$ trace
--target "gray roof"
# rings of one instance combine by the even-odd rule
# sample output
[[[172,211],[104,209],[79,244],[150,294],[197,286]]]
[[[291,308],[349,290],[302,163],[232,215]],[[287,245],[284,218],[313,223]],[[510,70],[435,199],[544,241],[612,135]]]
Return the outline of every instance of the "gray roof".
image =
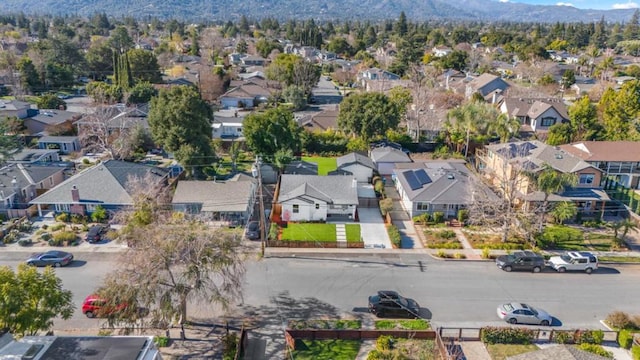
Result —
[[[56,153],[59,151],[55,149],[21,149],[21,150],[10,155],[11,161],[22,162],[30,162],[33,158],[37,158],[44,155],[52,153]]]
[[[347,166],[353,164],[359,164],[372,169],[376,169],[374,162],[368,157],[359,153],[354,152],[347,154],[337,158],[336,160],[338,169],[344,166]]]
[[[129,205],[133,203],[127,188],[127,183],[130,177],[144,178],[149,173],[158,178],[166,178],[169,174],[169,169],[115,160],[109,160],[87,169],[71,177],[52,189],[31,201],[32,204],[66,204],[73,203],[71,192],[72,187],[76,186],[79,191],[80,202],[87,203],[123,205]]]
[[[313,162],[309,162],[301,160],[293,161],[286,165],[284,172],[286,174],[312,175],[318,175],[318,164]]]
[[[77,140],[79,136],[43,136],[38,139],[38,142],[72,142]]]
[[[374,163],[385,163],[383,162],[391,163],[395,163],[412,162],[409,156],[404,152],[391,147],[378,147],[370,150],[370,157]]]
[[[519,162],[526,166],[527,170],[535,172],[541,170],[546,163],[558,171],[565,173],[573,173],[590,167],[594,170],[601,171],[578,157],[560,148],[553,147],[536,140],[530,141],[523,141],[490,145],[485,146],[488,150],[496,154],[513,162]]]
[[[547,104],[555,108],[558,113],[566,119],[568,119],[567,108],[562,99],[556,98],[529,98],[505,97],[504,102],[508,115],[512,116],[525,117],[523,116],[536,117],[536,113],[540,113],[540,109],[544,108],[545,110],[549,107],[545,107],[541,104]],[[533,111],[529,111],[533,109]]]
[[[35,165],[31,164],[23,164],[25,165],[20,164],[32,179],[34,183],[38,183],[44,180],[57,173],[61,172],[65,170],[65,168],[60,166]]]
[[[202,211],[219,212],[241,212],[245,211],[253,196],[254,183],[251,181],[233,181],[227,182],[201,181],[179,181],[176,188],[172,201],[173,204],[180,204],[193,203],[202,204]]]
[[[579,349],[574,346],[566,345],[558,345],[554,346],[551,346],[544,349],[508,357],[507,360],[546,360],[550,359],[557,360],[604,360],[608,358],[585,351]]]
[[[37,115],[29,117],[30,119],[49,125],[57,125],[69,120],[73,120],[75,118],[79,118],[82,114],[73,112],[61,110],[49,109],[41,109]]]
[[[338,205],[353,204],[358,204],[357,189],[355,177],[349,176],[329,176],[307,175],[289,175],[285,174],[281,176],[280,185],[280,194],[278,200],[280,202],[303,196],[322,200],[326,202]]]
[[[469,204],[472,200],[472,186],[474,191],[481,191],[490,199],[499,199],[496,195],[478,181],[471,182],[470,178],[474,176],[465,165],[464,161],[429,161],[425,162],[408,164],[399,164],[394,170],[397,179],[411,201],[427,202],[434,204]],[[424,171],[421,175],[415,176],[422,170]],[[418,181],[411,179],[412,177]]]

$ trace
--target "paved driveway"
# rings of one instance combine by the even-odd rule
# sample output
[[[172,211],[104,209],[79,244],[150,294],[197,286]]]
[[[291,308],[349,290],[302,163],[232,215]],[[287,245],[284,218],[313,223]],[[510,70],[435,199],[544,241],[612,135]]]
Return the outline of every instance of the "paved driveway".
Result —
[[[361,235],[364,241],[365,247],[377,247],[383,244],[385,248],[391,249],[392,247],[385,225],[378,208],[358,208],[358,213],[361,229]]]

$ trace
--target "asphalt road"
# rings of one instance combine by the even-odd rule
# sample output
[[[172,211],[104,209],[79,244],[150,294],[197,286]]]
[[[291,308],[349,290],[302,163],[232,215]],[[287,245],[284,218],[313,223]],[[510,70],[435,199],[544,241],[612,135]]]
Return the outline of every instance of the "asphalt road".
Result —
[[[435,326],[472,327],[503,324],[496,316],[497,304],[508,301],[521,301],[543,308],[555,317],[554,326],[568,328],[603,328],[599,321],[616,309],[638,315],[640,308],[636,300],[640,297],[640,289],[637,285],[640,278],[640,265],[622,265],[614,267],[603,265],[591,275],[580,273],[555,273],[551,269],[538,274],[529,273],[503,272],[490,262],[462,262],[440,261],[417,255],[398,255],[392,254],[351,258],[270,258],[249,262],[243,298],[231,311],[239,318],[279,326],[292,319],[347,316],[354,316],[370,321],[372,317],[366,311],[368,296],[381,289],[395,290],[418,301],[421,306],[421,316],[430,319]],[[101,320],[88,319],[79,311],[82,302],[100,283],[105,274],[114,269],[116,254],[94,254],[76,254],[76,260],[71,266],[55,269],[65,288],[73,292],[77,310],[72,319],[65,321],[56,321],[56,329],[99,328]],[[192,316],[198,317],[224,314],[218,310],[192,306]],[[4,253],[0,253],[0,265],[16,266],[23,258]]]

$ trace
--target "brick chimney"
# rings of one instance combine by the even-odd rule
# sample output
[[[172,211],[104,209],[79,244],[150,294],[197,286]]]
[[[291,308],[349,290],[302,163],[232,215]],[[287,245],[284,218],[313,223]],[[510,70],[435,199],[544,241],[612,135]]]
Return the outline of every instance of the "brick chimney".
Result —
[[[75,202],[80,202],[79,191],[76,185],[73,185],[71,191],[72,201]]]

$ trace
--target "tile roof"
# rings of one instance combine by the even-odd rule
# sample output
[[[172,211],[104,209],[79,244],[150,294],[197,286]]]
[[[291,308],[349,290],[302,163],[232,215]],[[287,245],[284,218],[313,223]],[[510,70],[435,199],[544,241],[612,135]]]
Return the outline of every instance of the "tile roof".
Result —
[[[202,204],[202,211],[217,212],[242,212],[246,210],[253,196],[254,183],[251,181],[233,181],[225,182],[203,181],[183,181],[178,182],[171,204],[176,204],[195,203]]]
[[[588,162],[601,162],[605,161],[630,162],[640,162],[640,142],[636,141],[583,141],[570,144],[560,145],[561,149]]]
[[[280,194],[278,200],[280,202],[303,196],[319,199],[337,205],[354,204],[358,204],[357,189],[355,177],[349,176],[343,176],[339,175],[333,176],[303,175],[290,175],[286,174],[281,176],[280,185]]]
[[[598,171],[601,171],[574,155],[560,148],[547,145],[537,140],[533,140],[489,145],[486,148],[496,154],[513,162],[519,162],[526,165],[531,171],[536,171],[541,170],[544,164],[547,164],[558,171],[565,173],[573,173],[587,168],[591,168]]]
[[[79,191],[81,202],[86,203],[97,203],[119,205],[132,205],[132,200],[127,188],[127,183],[130,177],[142,178],[150,173],[154,176],[163,178],[169,175],[169,169],[115,160],[109,160],[91,167],[71,177],[52,189],[31,201],[32,204],[66,204],[73,203],[71,192],[72,187],[76,186]]]
[[[376,169],[374,162],[368,157],[362,154],[354,152],[350,153],[337,158],[336,161],[338,169],[344,166],[347,166],[353,164],[359,164],[372,169]]]

